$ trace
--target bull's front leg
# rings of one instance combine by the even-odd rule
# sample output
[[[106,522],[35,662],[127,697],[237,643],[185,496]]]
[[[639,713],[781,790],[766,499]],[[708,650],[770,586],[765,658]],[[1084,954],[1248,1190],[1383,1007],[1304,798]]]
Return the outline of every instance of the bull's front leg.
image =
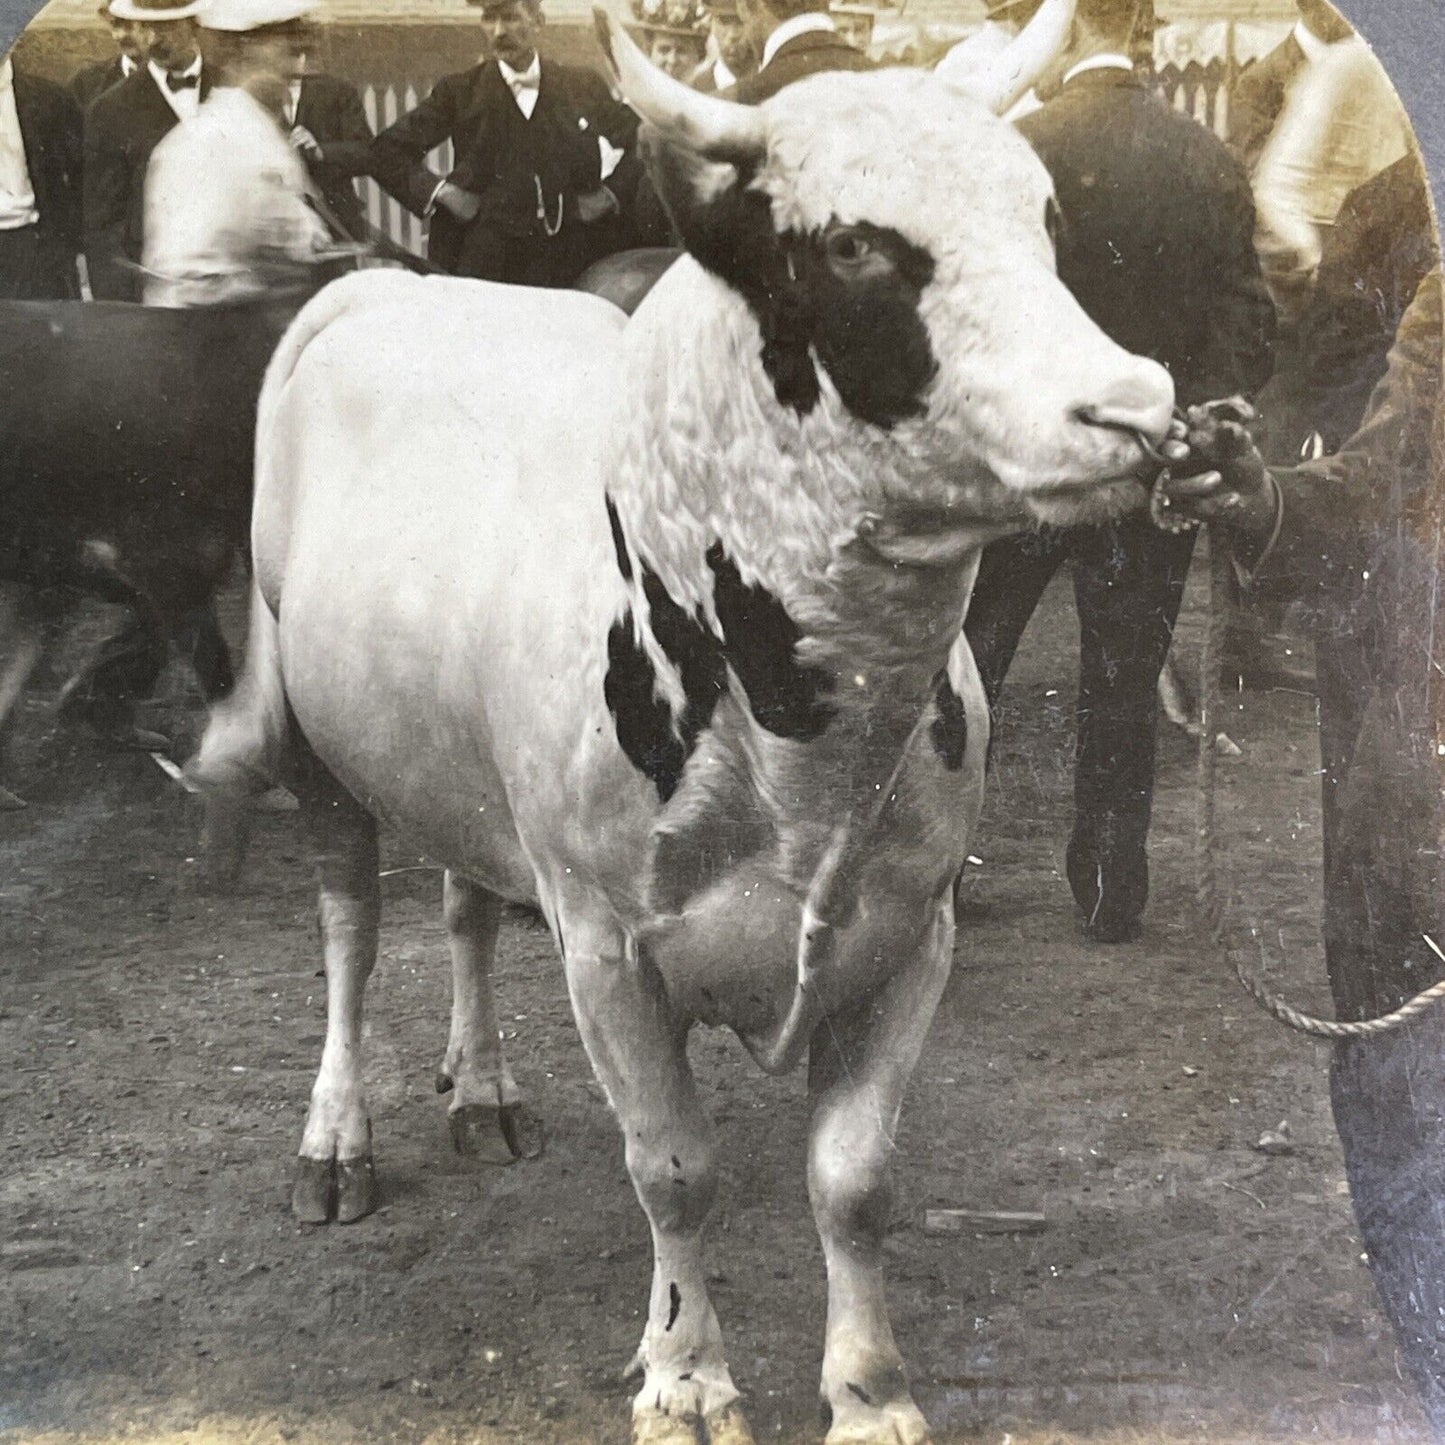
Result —
[[[850,1013],[830,1015],[812,1036],[808,1086],[813,1107],[807,1182],[828,1271],[828,1313],[821,1391],[824,1414],[830,1421],[828,1445],[916,1445],[929,1440],[928,1426],[912,1399],[886,1310],[882,1249],[892,1206],[891,1160],[902,1099],[949,973],[954,933],[951,900],[941,899],[918,955],[872,998]]]
[[[753,1445],[724,1354],[720,1329],[706,1286],[702,1235],[717,1189],[712,1127],[702,1110],[686,1056],[686,1032],[673,1017],[660,975],[615,923],[563,914],[560,922],[569,991],[584,1043],[623,1130],[628,1171],[652,1229],[654,1267],[647,1323],[637,1358],[645,1379],[633,1407],[633,1445]]]
[[[376,1202],[370,1123],[364,1091],[361,1054],[363,994],[377,956],[380,910],[376,822],[309,754],[300,761],[296,788],[315,854],[319,891],[319,913],[327,990],[327,1023],[321,1063],[311,1096],[291,1198],[295,1217],[306,1223],[353,1222],[372,1212]]]
[[[443,906],[452,964],[453,996],[450,1033],[445,1057],[436,1077],[437,1092],[450,1094],[449,1123],[454,1149],[491,1164],[510,1165],[516,1158],[534,1158],[540,1151],[540,1130],[527,1111],[502,1049],[496,1018],[491,977],[502,907],[501,900],[488,890],[448,871],[444,883]]]

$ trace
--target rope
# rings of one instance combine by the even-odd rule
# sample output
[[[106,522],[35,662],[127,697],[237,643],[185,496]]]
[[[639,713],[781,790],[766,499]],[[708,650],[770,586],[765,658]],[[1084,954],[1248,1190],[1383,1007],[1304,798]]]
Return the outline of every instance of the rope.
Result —
[[[1223,881],[1222,846],[1216,825],[1217,753],[1215,743],[1218,705],[1217,662],[1228,617],[1229,555],[1211,531],[1208,620],[1199,665],[1199,693],[1202,711],[1202,730],[1198,741],[1197,788],[1198,903],[1211,935],[1231,965],[1242,987],[1264,1011],[1291,1030],[1313,1036],[1338,1040],[1377,1037],[1394,1031],[1445,996],[1445,977],[1393,1011],[1371,1019],[1347,1022],[1320,1018],[1302,1012],[1269,992],[1249,968],[1242,934],[1232,926]],[[1266,957],[1263,941],[1253,928],[1249,934],[1263,963]],[[1444,963],[1445,952],[1426,934],[1425,942]]]

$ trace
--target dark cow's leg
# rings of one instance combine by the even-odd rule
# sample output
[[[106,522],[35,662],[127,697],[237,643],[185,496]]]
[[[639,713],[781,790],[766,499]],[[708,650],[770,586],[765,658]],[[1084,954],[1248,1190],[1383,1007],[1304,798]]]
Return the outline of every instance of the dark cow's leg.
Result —
[[[305,1223],[324,1223],[333,1216],[341,1223],[354,1222],[373,1211],[376,1201],[369,1116],[365,1099],[361,1061],[363,989],[376,961],[380,912],[376,822],[299,742],[295,784],[316,862],[327,993],[327,1027],[320,1068],[312,1091],[292,1196],[293,1213]]]
[[[208,598],[203,604],[187,612],[178,631],[183,648],[192,665],[207,703],[213,703],[230,694],[235,684],[235,673],[230,650],[219,625],[214,598]]]
[[[97,656],[63,687],[57,709],[66,722],[86,724],[104,737],[154,750],[167,748],[170,742],[162,735],[135,727],[132,720],[135,702],[151,697],[169,656],[166,630],[159,616],[149,608],[136,608],[125,625],[103,642]]]
[[[911,1397],[884,1299],[883,1245],[892,1206],[890,1170],[902,1100],[951,968],[954,932],[951,902],[941,900],[919,953],[870,1000],[825,1020],[811,1039],[808,1088],[814,1109],[809,1144],[808,1186],[828,1273],[828,1317],[821,1389],[824,1412],[831,1420],[828,1445],[921,1445],[930,1438],[927,1424]]]
[[[449,1122],[454,1148],[488,1163],[509,1165],[518,1157],[535,1157],[539,1141],[505,1057],[499,1037],[491,979],[502,905],[495,894],[448,871],[444,883],[444,914],[452,962],[453,992],[451,1026],[446,1054],[436,1080],[438,1092],[450,1094]]]
[[[651,1227],[655,1263],[647,1322],[637,1358],[645,1379],[633,1407],[633,1445],[696,1445],[699,1424],[704,1422],[711,1445],[751,1445],[752,1437],[737,1403],[738,1393],[725,1360],[719,1325],[707,1290],[702,1237],[717,1188],[712,1126],[703,1112],[686,1055],[686,1031],[672,1015],[661,976],[599,902],[558,912],[569,991],[583,1041],[623,1131],[627,1168]]]
[[[44,651],[44,620],[37,599],[30,589],[17,584],[7,584],[0,588],[0,768],[5,760],[16,714],[26,686]],[[0,812],[25,808],[25,801],[18,795],[0,784]]]

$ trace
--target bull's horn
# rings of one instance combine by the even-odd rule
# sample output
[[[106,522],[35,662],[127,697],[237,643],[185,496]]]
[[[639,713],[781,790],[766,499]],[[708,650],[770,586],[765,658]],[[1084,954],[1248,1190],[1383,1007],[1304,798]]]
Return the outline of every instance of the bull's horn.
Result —
[[[1033,86],[1069,39],[1076,8],[1076,0],[1044,0],[1039,10],[1015,39],[975,75],[950,77],[951,85],[986,105],[997,114],[1004,115]]]
[[[623,98],[644,119],[669,138],[685,148],[710,159],[744,164],[758,160],[766,150],[766,124],[761,110],[697,92],[654,67],[621,25],[600,5],[593,10],[598,37]]]

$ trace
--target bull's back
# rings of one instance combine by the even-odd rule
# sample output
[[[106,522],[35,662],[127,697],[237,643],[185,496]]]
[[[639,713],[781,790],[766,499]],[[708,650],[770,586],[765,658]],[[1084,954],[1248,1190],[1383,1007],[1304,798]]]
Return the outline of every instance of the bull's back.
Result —
[[[606,631],[623,606],[602,499],[601,453],[614,408],[622,317],[591,297],[405,277],[372,287],[363,276],[296,357],[263,406],[254,537],[258,581],[277,616],[287,696],[310,745],[356,795],[439,858],[511,894],[530,891],[532,860],[552,816],[577,817],[585,796],[620,761],[603,694]]]

